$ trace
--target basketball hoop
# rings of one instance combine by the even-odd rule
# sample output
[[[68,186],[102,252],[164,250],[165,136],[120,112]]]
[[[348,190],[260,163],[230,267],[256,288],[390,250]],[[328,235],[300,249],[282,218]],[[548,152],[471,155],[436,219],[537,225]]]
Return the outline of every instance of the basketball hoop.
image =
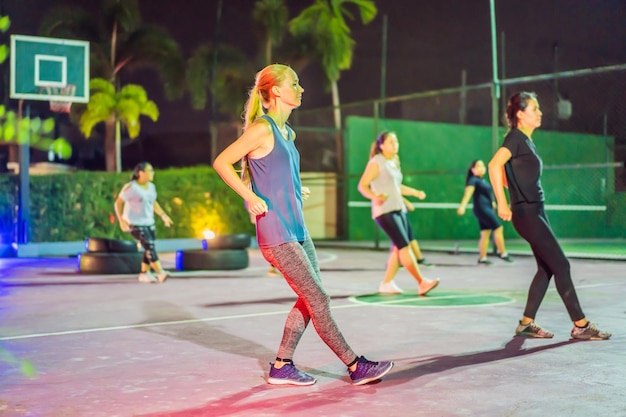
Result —
[[[54,112],[63,113],[69,113],[73,102],[64,98],[69,97],[74,97],[76,92],[76,86],[72,84],[68,84],[64,87],[50,86],[43,87],[41,92],[50,96],[50,110]]]

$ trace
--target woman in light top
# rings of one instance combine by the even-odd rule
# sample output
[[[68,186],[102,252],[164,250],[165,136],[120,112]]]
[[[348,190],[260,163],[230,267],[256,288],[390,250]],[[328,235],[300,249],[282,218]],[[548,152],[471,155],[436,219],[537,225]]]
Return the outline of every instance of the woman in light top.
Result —
[[[382,132],[372,146],[369,161],[358,184],[358,189],[363,196],[371,200],[372,212],[372,218],[391,240],[392,246],[384,279],[379,288],[379,293],[403,293],[402,289],[394,283],[394,279],[400,264],[410,273],[417,282],[419,295],[425,295],[439,284],[439,280],[428,280],[423,278],[418,265],[423,259],[417,241],[414,236],[406,215],[408,201],[402,196],[412,196],[423,200],[426,196],[425,192],[402,184],[403,177],[398,156],[399,147],[398,138],[394,132]]]
[[[273,63],[257,73],[254,86],[251,90],[244,114],[244,132],[239,138],[218,155],[213,164],[216,171],[229,186],[243,198],[249,213],[256,218],[256,235],[260,251],[267,261],[279,270],[288,284],[298,296],[297,301],[287,316],[282,338],[275,362],[270,363],[268,383],[273,384],[312,385],[317,381],[314,377],[296,368],[293,362],[294,352],[310,320],[320,337],[348,368],[348,373],[354,385],[362,385],[380,378],[392,369],[393,361],[374,362],[357,355],[347,343],[332,316],[330,308],[330,298],[322,286],[318,261],[314,245],[306,227],[302,209],[303,201],[308,195],[308,190],[302,188],[300,176],[300,156],[295,145],[296,134],[286,123],[292,111],[300,106],[304,89],[300,86],[298,76],[289,66]],[[242,171],[249,172],[250,185],[243,181],[232,166],[242,159],[245,163]]]
[[[154,213],[156,213],[168,228],[174,223],[158,203],[156,188],[153,183],[154,175],[154,169],[150,163],[142,162],[135,166],[130,182],[124,185],[115,202],[114,207],[116,215],[122,230],[131,234],[135,239],[139,241],[144,250],[140,274],[138,278],[139,282],[145,283],[164,282],[168,276],[168,272],[162,268],[155,246],[156,232]],[[150,269],[157,273],[155,277]]]

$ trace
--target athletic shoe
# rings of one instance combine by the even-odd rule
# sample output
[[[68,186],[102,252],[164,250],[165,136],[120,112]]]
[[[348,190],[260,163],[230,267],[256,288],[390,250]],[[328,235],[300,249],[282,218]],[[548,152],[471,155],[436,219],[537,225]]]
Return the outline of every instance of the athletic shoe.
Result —
[[[387,361],[375,362],[367,360],[365,357],[361,356],[358,359],[356,369],[353,371],[347,370],[354,385],[362,385],[380,379],[390,371],[394,364],[392,361]]]
[[[156,283],[157,279],[152,273],[148,271],[149,272],[144,272],[140,273],[138,277],[138,281],[142,283]]]
[[[534,321],[527,325],[522,325],[521,320],[516,328],[515,333],[517,336],[521,336],[537,338],[551,338],[555,335],[553,333],[541,328],[541,327],[534,322]]]
[[[275,385],[289,385],[287,384],[302,386],[312,385],[316,382],[315,378],[297,369],[293,363],[286,363],[279,369],[275,368],[273,363],[269,362],[271,366],[267,383]]]
[[[267,275],[270,277],[282,277],[282,275],[278,269],[273,266],[270,266],[269,271],[268,269]]]
[[[421,259],[416,262],[421,266],[428,267],[435,266],[435,265],[431,263],[424,258]]]
[[[479,259],[477,263],[480,265],[484,265],[489,266],[493,264],[491,261],[485,258],[483,259]]]
[[[606,340],[610,338],[612,334],[608,332],[602,331],[597,328],[596,324],[592,323],[588,323],[587,327],[582,327],[574,326],[571,332],[571,337],[575,339],[586,340]]]
[[[508,253],[505,255],[498,255],[499,258],[509,263],[513,263],[514,261],[510,256]]]
[[[166,281],[169,276],[169,272],[165,270],[163,270],[157,274],[157,278],[159,283],[162,283]]]
[[[392,279],[392,281],[386,283],[384,282],[380,284],[378,292],[382,294],[399,294],[403,293],[403,290],[395,284],[395,283]]]
[[[436,279],[431,281],[423,279],[418,288],[418,293],[420,296],[425,295],[433,289],[438,286],[439,282],[440,282],[438,278]]]

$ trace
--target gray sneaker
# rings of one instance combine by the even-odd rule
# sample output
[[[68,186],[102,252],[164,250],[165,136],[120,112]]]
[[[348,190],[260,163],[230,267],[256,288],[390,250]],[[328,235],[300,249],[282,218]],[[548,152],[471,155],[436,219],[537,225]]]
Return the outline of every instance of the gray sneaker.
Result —
[[[291,363],[287,363],[279,369],[274,367],[274,363],[270,363],[271,366],[267,383],[275,385],[286,385],[288,384],[302,386],[312,385],[316,382],[315,378],[299,370]]]
[[[394,364],[392,361],[387,361],[375,362],[367,360],[364,356],[359,356],[356,368],[354,371],[347,370],[354,385],[362,385],[380,379],[390,371]]]
[[[555,335],[553,333],[541,328],[541,327],[534,322],[534,321],[527,325],[522,325],[521,320],[516,328],[515,334],[518,336],[521,336],[539,338],[551,338]]]
[[[582,327],[574,326],[571,332],[571,337],[575,339],[586,340],[606,340],[610,338],[612,334],[598,329],[596,324],[592,323],[588,323],[587,327]]]

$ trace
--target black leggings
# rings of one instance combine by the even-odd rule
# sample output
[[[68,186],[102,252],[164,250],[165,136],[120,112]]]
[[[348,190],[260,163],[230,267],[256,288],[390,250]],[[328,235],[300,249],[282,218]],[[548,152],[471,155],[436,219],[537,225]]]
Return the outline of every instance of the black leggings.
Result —
[[[156,234],[156,230],[155,225],[150,226],[130,226],[130,233],[133,237],[139,241],[144,250],[142,262],[148,265],[159,260],[155,247]]]
[[[556,288],[563,301],[572,321],[577,321],[585,318],[578,299],[571,277],[570,264],[552,231],[542,203],[523,203],[512,206],[512,222],[516,230],[530,245],[536,260],[538,269],[530,286],[524,316],[534,319],[547,290],[551,278],[553,275]]]

